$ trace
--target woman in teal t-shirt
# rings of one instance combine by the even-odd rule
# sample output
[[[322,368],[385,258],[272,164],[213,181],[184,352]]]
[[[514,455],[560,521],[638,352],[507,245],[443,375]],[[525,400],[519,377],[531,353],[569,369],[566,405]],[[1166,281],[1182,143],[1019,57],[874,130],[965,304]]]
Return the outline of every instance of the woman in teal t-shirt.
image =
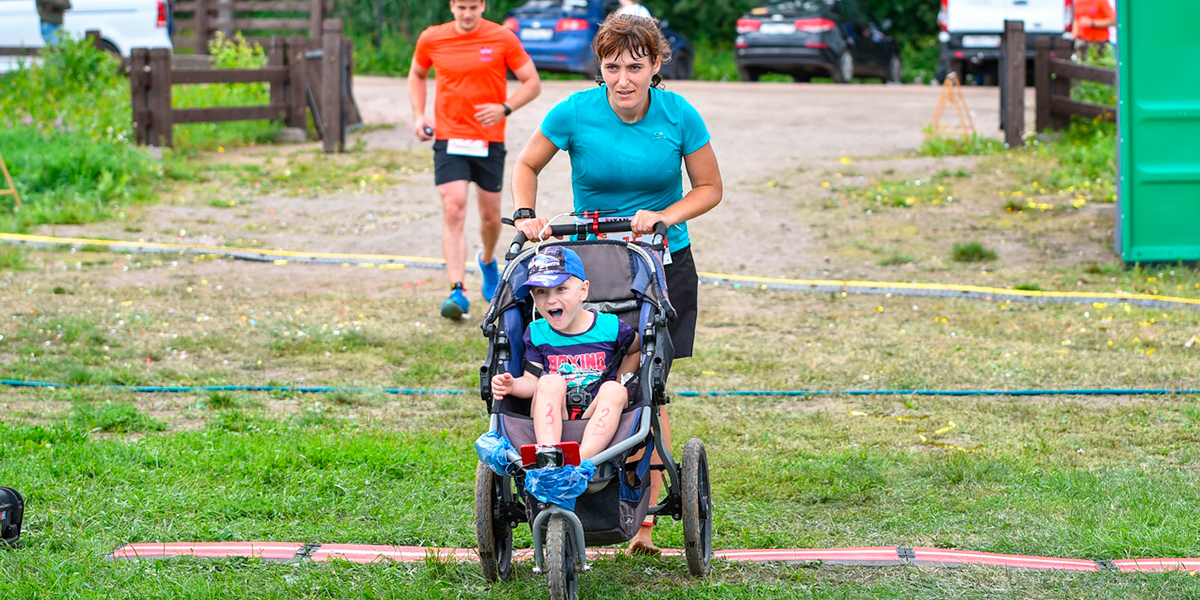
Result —
[[[560,149],[569,152],[575,210],[614,210],[613,216],[632,217],[632,230],[638,234],[649,234],[659,221],[668,226],[669,263],[665,267],[670,300],[679,317],[669,326],[676,358],[691,357],[697,313],[698,280],[686,222],[711,210],[722,199],[722,181],[708,131],[696,110],[681,96],[661,89],[660,67],[670,58],[670,47],[653,19],[613,14],[606,19],[594,39],[593,49],[600,62],[603,86],[574,93],[553,108],[517,158],[512,177],[516,227],[532,240],[538,240],[547,220],[535,216],[538,175]],[[629,545],[632,551],[658,553],[651,541],[651,523],[646,523]],[[660,471],[654,471],[650,497],[656,501],[662,484]],[[665,442],[670,445],[670,422],[664,409],[661,413]],[[681,183],[684,166],[692,187],[685,196]]]

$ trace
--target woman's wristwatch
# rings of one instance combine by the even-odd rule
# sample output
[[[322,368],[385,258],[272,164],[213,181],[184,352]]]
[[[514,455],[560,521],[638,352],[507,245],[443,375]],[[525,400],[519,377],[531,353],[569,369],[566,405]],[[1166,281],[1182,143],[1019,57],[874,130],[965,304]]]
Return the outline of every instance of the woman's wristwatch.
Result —
[[[512,219],[514,222],[521,219],[531,219],[536,218],[536,214],[533,208],[526,207],[522,207],[515,210],[513,214]]]

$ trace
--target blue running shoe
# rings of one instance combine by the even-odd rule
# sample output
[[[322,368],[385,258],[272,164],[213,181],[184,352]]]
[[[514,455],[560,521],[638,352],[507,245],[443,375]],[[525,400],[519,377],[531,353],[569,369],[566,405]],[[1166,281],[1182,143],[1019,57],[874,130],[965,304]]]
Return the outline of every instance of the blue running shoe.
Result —
[[[482,292],[484,299],[490,302],[495,294],[499,281],[498,263],[495,258],[489,263],[482,262],[482,251],[477,256],[477,260],[483,277]]]
[[[465,313],[469,312],[469,301],[465,296],[462,283],[455,283],[452,287],[450,295],[442,304],[440,310],[442,316],[446,318],[456,320],[461,318]]]

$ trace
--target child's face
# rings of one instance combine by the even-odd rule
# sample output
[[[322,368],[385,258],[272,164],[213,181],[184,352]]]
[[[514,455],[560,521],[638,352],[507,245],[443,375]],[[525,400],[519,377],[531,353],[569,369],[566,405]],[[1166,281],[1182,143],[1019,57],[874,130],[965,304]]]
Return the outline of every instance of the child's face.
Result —
[[[558,286],[549,288],[539,287],[533,287],[531,291],[538,311],[547,321],[552,328],[558,331],[569,331],[573,325],[582,313],[582,305],[588,296],[589,283],[576,277],[570,277]]]

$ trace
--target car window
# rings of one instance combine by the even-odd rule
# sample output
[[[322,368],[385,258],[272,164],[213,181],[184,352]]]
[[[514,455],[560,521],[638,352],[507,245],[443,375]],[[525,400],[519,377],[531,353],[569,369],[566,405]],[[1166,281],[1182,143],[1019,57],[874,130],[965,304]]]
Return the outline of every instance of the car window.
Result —
[[[531,0],[521,6],[524,8],[547,10],[560,9],[571,11],[585,11],[589,5],[589,0]]]
[[[765,7],[767,12],[820,12],[830,10],[837,3],[836,0],[789,0],[787,1],[770,3]]]
[[[858,24],[865,23],[866,19],[862,11],[854,0],[841,0],[839,3],[840,14],[850,22]]]

